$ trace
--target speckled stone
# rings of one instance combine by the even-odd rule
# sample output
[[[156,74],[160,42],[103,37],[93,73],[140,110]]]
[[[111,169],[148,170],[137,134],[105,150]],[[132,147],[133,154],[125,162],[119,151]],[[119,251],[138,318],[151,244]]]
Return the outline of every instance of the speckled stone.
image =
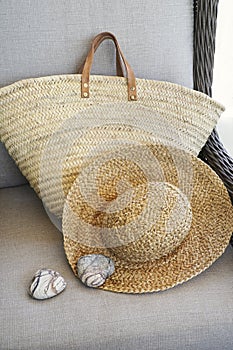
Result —
[[[114,266],[114,262],[109,258],[103,255],[90,254],[82,257],[78,260],[77,265],[77,272],[80,279],[83,283],[84,284],[89,287],[96,288],[102,285],[111,274],[113,274],[114,270],[115,270]]]
[[[66,288],[66,283],[63,277],[57,272],[53,270],[49,269],[41,269],[36,272],[36,273],[33,278],[31,284],[29,288],[29,294],[35,299],[37,299],[42,300],[51,298],[58,295],[59,294]]]

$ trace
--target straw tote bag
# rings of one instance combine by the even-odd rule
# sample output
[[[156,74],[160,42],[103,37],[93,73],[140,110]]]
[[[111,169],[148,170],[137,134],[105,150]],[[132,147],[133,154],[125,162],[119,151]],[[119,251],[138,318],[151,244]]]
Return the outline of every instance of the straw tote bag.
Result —
[[[130,145],[131,152],[139,146],[149,143],[162,143],[168,146],[171,144],[196,156],[204,145],[224,108],[218,103],[204,94],[169,82],[140,79],[136,79],[133,70],[124,56],[114,35],[105,31],[96,36],[84,63],[81,67],[81,74],[51,76],[24,80],[15,83],[0,90],[0,136],[8,151],[39,197],[43,199],[45,206],[57,217],[61,218],[65,199],[83,164],[89,164],[95,159],[109,152],[109,149],[118,149]],[[90,75],[94,54],[101,42],[107,39],[112,40],[116,48],[117,77]],[[169,158],[169,153],[164,155]]]

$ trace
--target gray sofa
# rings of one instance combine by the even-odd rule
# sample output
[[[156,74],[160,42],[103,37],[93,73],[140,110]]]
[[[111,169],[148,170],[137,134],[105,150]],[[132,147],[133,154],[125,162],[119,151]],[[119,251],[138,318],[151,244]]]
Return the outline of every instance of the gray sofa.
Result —
[[[40,201],[5,150],[4,145],[0,143],[0,272],[1,276],[0,289],[0,350],[19,350],[36,349],[51,350],[60,349],[101,350],[106,349],[187,350],[229,350],[233,348],[233,305],[232,301],[233,283],[233,252],[230,246],[219,260],[203,273],[184,284],[163,292],[141,295],[126,295],[85,288],[74,276],[67,262],[63,248],[62,235],[50,221]],[[140,0],[98,1],[56,0],[9,0],[0,2],[0,34],[1,44],[0,67],[0,85],[4,86],[23,78],[75,72],[85,56],[93,36],[99,32],[107,30],[115,33],[126,56],[138,77],[176,82],[192,88],[192,74],[193,0],[148,0],[144,2]],[[27,292],[28,286],[34,273],[41,267],[51,268],[60,272],[67,281],[67,289],[56,298],[40,302],[32,299]],[[100,49],[95,58],[93,73],[114,75],[114,51],[111,43],[103,43],[104,50]]]

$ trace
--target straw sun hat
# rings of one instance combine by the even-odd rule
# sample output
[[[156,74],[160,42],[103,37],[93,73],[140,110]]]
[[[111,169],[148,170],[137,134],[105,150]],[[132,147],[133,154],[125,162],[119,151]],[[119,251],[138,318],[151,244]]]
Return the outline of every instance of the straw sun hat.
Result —
[[[218,176],[205,164],[190,152],[187,141],[171,125],[158,121],[155,130],[149,129],[150,111],[138,106],[125,110],[123,105],[112,105],[91,107],[65,123],[53,136],[48,143],[42,158],[40,184],[42,199],[46,207],[58,216],[62,213],[62,229],[64,237],[64,246],[67,257],[73,271],[77,277],[77,262],[81,257],[91,254],[100,254],[113,259],[115,271],[100,288],[114,292],[137,293],[150,292],[164,290],[186,281],[199,274],[211,265],[223,253],[229,242],[233,227],[233,210],[227,191]],[[143,113],[142,124],[138,125],[132,117],[136,111]],[[50,171],[55,174],[48,183],[46,175]],[[56,148],[56,158],[52,161],[51,152]],[[117,123],[112,116],[111,107],[116,112]],[[124,116],[121,121],[119,115]]]
[[[135,293],[150,292],[164,290],[186,281],[202,272],[212,264],[224,251],[229,242],[233,226],[233,212],[227,191],[218,177],[211,169],[198,159],[185,152],[158,144],[151,144],[129,150],[135,155],[129,160],[123,155],[127,155],[127,148],[106,155],[105,159],[98,159],[80,171],[80,175],[71,187],[64,206],[63,222],[64,245],[68,261],[77,276],[77,262],[79,258],[88,254],[102,254],[112,259],[115,264],[115,271],[100,288],[117,292]],[[98,204],[93,191],[97,191],[101,197]],[[95,175],[87,179],[86,175],[91,171],[95,171]],[[154,165],[151,162],[150,156],[155,157]],[[116,176],[121,185],[117,187]],[[125,191],[120,193],[123,186]],[[99,184],[98,190],[95,181]]]

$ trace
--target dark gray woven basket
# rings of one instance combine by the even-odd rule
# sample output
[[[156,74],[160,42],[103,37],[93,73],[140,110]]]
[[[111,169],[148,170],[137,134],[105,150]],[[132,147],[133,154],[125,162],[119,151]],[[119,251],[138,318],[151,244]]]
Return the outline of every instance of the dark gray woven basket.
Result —
[[[212,96],[213,67],[214,63],[216,29],[218,4],[219,0],[194,0],[194,54],[193,67],[194,89]],[[217,131],[214,129],[212,133],[198,156],[213,169],[223,181],[230,195],[232,203],[233,205],[233,160],[224,147],[219,138]],[[232,234],[231,243],[233,246],[233,236]]]

